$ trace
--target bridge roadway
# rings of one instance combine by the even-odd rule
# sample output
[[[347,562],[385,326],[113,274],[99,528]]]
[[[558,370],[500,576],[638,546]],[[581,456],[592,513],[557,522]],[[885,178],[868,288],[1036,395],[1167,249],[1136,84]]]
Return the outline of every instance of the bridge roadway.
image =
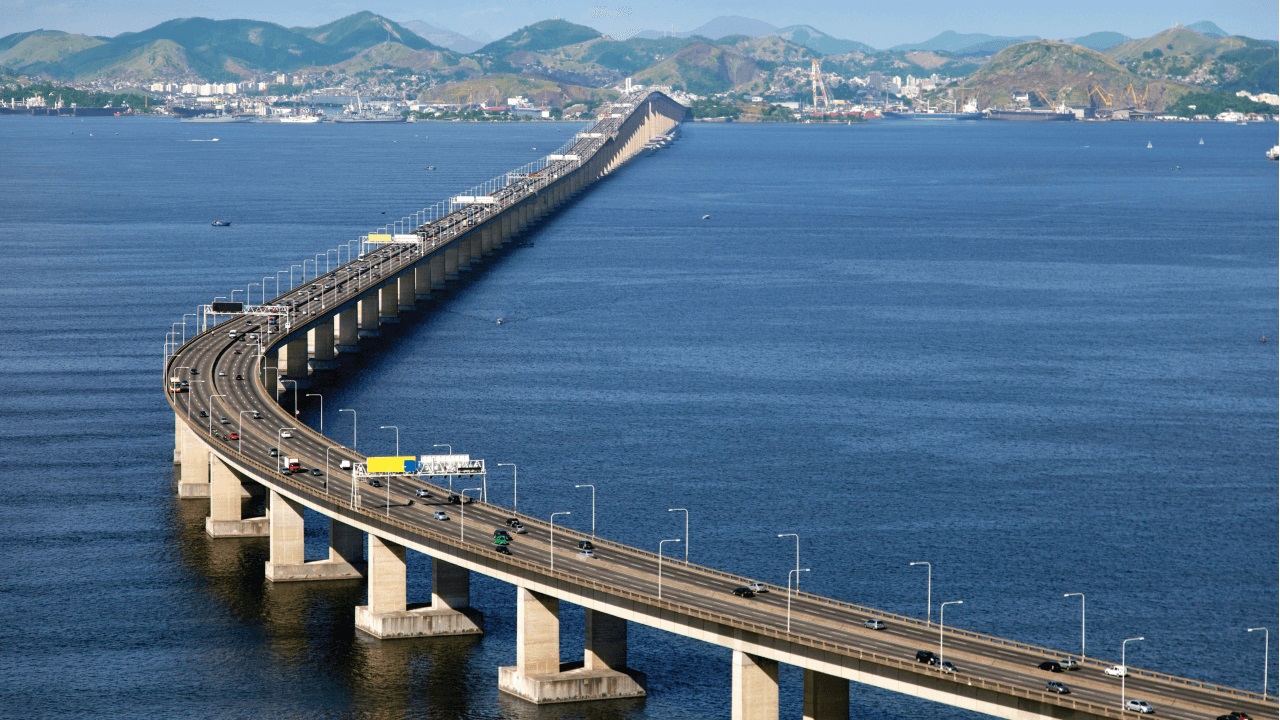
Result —
[[[273,304],[293,303],[293,324],[285,334],[272,331],[261,351],[244,337],[271,329],[262,317],[238,316],[197,335],[170,358],[167,368],[193,381],[189,392],[171,396],[176,414],[216,455],[245,476],[335,518],[410,547],[431,549],[434,556],[597,610],[615,611],[629,620],[699,638],[757,656],[1002,717],[1122,717],[1119,680],[1101,672],[1111,661],[1086,660],[1082,670],[1053,674],[1036,669],[1038,662],[1075,655],[955,629],[945,629],[945,657],[960,668],[953,676],[914,660],[917,649],[938,650],[938,627],[920,620],[801,592],[792,594],[788,632],[786,589],[775,586],[755,598],[739,598],[730,592],[749,579],[670,558],[662,560],[662,598],[658,599],[658,559],[654,553],[597,538],[597,559],[579,557],[575,542],[588,537],[569,528],[555,527],[556,561],[552,571],[549,524],[494,503],[479,501],[464,509],[446,502],[449,488],[406,476],[386,482],[384,489],[353,482],[350,473],[338,469],[341,461],[363,462],[364,456],[301,424],[277,401],[264,376],[263,358],[305,330],[306,318],[327,317],[358,302],[360,297],[486,219],[504,211],[516,199],[556,182],[554,170],[524,186],[509,188],[498,206],[472,206],[424,229],[432,239],[422,246],[386,246],[277,298]],[[1159,717],[1193,720],[1211,719],[1230,710],[1244,710],[1255,718],[1276,717],[1277,706],[1255,694],[1130,668],[1125,697],[1150,701]],[[529,533],[514,536],[511,557],[494,551],[491,532],[512,516],[521,518]],[[272,448],[326,474],[282,476]],[[1046,680],[1060,680],[1072,689],[1068,696],[1046,692]],[[884,618],[887,628],[879,632],[861,626],[868,617]],[[585,140],[582,155],[594,154],[608,140]],[[278,438],[283,427],[296,427],[290,439]],[[448,522],[432,518],[437,509],[447,510]],[[619,121],[597,130],[607,136]],[[416,497],[418,487],[429,491],[429,498]],[[222,439],[235,429],[239,441]]]

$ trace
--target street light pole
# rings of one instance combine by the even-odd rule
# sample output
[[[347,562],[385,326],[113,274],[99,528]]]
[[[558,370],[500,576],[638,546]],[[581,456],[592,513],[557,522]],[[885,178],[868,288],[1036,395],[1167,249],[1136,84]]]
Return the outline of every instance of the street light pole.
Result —
[[[295,418],[299,416],[297,401],[299,391],[299,387],[297,381],[291,379],[285,378],[279,380],[280,384],[290,383],[294,384],[293,396],[294,402],[294,412]]]
[[[926,602],[927,608],[927,619],[926,626],[931,626],[931,612],[932,608],[931,599],[931,563],[926,561],[916,561],[908,563],[911,566],[924,565],[927,569],[927,598]]]
[[[550,568],[553,573],[554,571],[554,518],[558,515],[571,515],[572,513],[568,511],[553,512],[550,517],[550,540],[549,544],[550,562]]]
[[[1078,596],[1081,602],[1081,646],[1080,655],[1082,664],[1085,660],[1085,633],[1086,629],[1085,598],[1085,593],[1064,593],[1063,598]]]
[[[1265,627],[1257,627],[1253,628],[1248,628],[1247,632],[1251,633],[1257,631],[1264,631],[1264,666],[1263,701],[1265,703],[1267,694],[1269,677],[1269,629]]]
[[[398,426],[392,425],[386,425],[378,427],[381,429],[393,429],[395,433],[395,455],[398,456],[400,455],[399,450],[399,430]]]
[[[685,563],[688,564],[689,544],[689,513],[687,508],[669,508],[668,512],[684,512],[685,528],[684,548],[685,550]]]
[[[660,601],[662,597],[662,571],[663,545],[670,542],[681,542],[681,540],[677,538],[678,539],[664,539],[659,542],[658,565],[658,586],[657,597]]]
[[[783,533],[776,536],[780,538],[785,537],[793,537],[795,540],[795,567],[798,571],[800,567],[800,536],[796,533]],[[797,574],[796,583],[796,590],[799,591],[799,578]]]
[[[1126,705],[1125,688],[1125,684],[1128,671],[1126,659],[1126,647],[1128,642],[1135,641],[1143,641],[1146,637],[1136,637],[1122,640],[1122,660],[1121,665],[1122,671],[1121,676],[1121,709],[1124,710]]]
[[[353,441],[352,450],[356,452],[358,445],[357,447],[358,434],[357,436],[358,426],[357,422],[358,416],[356,410],[352,409],[339,409],[339,412],[351,412],[353,415]]]
[[[951,601],[940,603],[939,645],[938,662],[939,669],[941,669],[944,656],[944,639],[945,617],[945,606],[955,604],[963,604],[963,600]]]
[[[787,620],[786,629],[788,633],[791,631],[791,613],[792,595],[791,588],[792,576],[794,575],[795,579],[796,589],[798,592],[799,584],[799,572],[810,572],[809,568],[800,569],[796,568],[788,572],[787,614]]]
[[[498,463],[497,466],[509,466],[513,468],[513,512],[518,512],[518,469],[516,463]]]
[[[594,540],[596,536],[596,497],[595,499],[596,491],[595,486],[591,484],[576,484],[574,489],[586,488],[590,488],[591,492],[591,532],[592,540]]]
[[[320,398],[320,434],[324,435],[324,423],[323,402],[323,398],[322,394],[316,393],[307,393],[305,397],[316,397]]]
[[[450,444],[444,443],[440,444],[433,444],[432,446],[433,448],[438,447],[446,447],[449,455],[453,455],[453,452]]]

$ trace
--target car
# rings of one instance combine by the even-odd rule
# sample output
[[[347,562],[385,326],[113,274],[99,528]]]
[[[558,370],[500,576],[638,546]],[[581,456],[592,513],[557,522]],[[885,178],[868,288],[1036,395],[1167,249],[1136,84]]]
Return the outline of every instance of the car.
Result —
[[[293,436],[290,430],[280,430],[280,437],[285,439],[292,438]]]
[[[231,421],[226,416],[222,416],[219,420],[220,424],[224,425],[228,425]]]
[[[594,549],[594,544],[589,540],[580,540],[577,544],[578,548],[585,551],[592,550]]]
[[[309,472],[312,476],[320,476],[324,473],[318,468],[311,468]]]
[[[956,673],[960,670],[950,661],[944,660],[938,664],[941,671],[947,673]]]
[[[764,583],[756,581],[751,581],[747,587],[757,594],[761,594],[769,592],[768,587]]]
[[[237,373],[235,377],[236,380],[241,381],[244,379],[242,374],[238,373]]]
[[[238,432],[233,431],[229,433],[228,438],[230,440],[239,440],[240,437]]]
[[[287,476],[292,475],[292,472],[289,468],[285,467],[280,470],[281,474]]]
[[[869,618],[864,621],[863,626],[866,628],[874,630],[884,630],[886,626],[884,622],[877,618]]]
[[[227,375],[226,371],[221,371],[221,369],[218,373],[218,377],[226,377]]]
[[[194,375],[198,374],[198,368],[193,366],[189,368],[190,375]]]
[[[209,416],[207,412],[208,411],[202,410],[200,411],[199,412],[199,417],[204,418],[208,418]]]
[[[494,538],[503,538],[509,542],[512,540],[510,533],[506,530],[502,529],[495,529],[493,533]]]
[[[234,352],[234,354],[238,355],[242,354],[242,351],[239,349],[235,349]]]
[[[736,596],[746,598],[751,598],[757,596],[749,587],[737,587],[732,590],[732,593]]]
[[[1046,691],[1061,695],[1070,694],[1070,689],[1063,683],[1059,681],[1047,681],[1045,688]]]
[[[378,488],[382,487],[381,483],[378,479],[374,478],[369,480],[369,484],[373,487]]]
[[[592,549],[582,549],[578,554],[579,557],[590,559],[596,558],[596,555]]]
[[[279,457],[279,451],[277,447],[273,447],[269,449],[269,457]]]
[[[1252,720],[1250,716],[1246,713],[1241,711],[1233,711],[1217,717],[1216,720]]]
[[[1120,665],[1114,665],[1105,669],[1104,673],[1113,677],[1127,677],[1127,667]]]
[[[1150,714],[1155,712],[1153,708],[1147,701],[1136,699],[1130,699],[1125,704],[1125,709],[1131,711],[1137,712],[1141,714]]]
[[[1071,658],[1064,658],[1057,661],[1064,671],[1072,671],[1080,669],[1082,666],[1079,661]]]
[[[507,545],[498,545],[494,547],[498,553],[506,555],[511,555],[512,553],[510,549]]]
[[[436,510],[434,513],[434,519],[441,521],[449,520],[449,516],[445,511],[441,510]]]
[[[459,505],[464,504],[470,504],[474,503],[475,499],[471,497],[461,497],[456,494],[451,494],[446,500],[451,504],[455,504]]]
[[[251,416],[255,419],[262,419],[262,414],[258,411],[254,410]]]
[[[182,380],[180,384],[182,388],[189,388],[191,383],[187,380]]]
[[[1059,662],[1052,660],[1046,660],[1039,663],[1037,667],[1039,670],[1043,670],[1051,672],[1062,672],[1063,669]]]
[[[415,491],[415,495],[420,498],[426,498],[430,496],[428,491],[423,488],[417,488]]]
[[[937,663],[938,659],[936,655],[930,651],[926,650],[919,650],[916,654],[916,662],[924,662],[932,665]]]

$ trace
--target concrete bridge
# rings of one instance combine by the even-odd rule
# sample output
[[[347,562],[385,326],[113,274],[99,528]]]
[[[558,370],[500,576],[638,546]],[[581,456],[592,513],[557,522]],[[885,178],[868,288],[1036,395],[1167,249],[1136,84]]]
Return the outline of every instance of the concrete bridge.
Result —
[[[279,404],[279,392],[342,379],[342,356],[362,351],[361,343],[421,311],[420,302],[435,298],[578,195],[671,133],[686,116],[686,108],[657,92],[628,97],[594,127],[577,135],[566,148],[537,163],[370,236],[374,249],[258,307],[207,307],[229,313],[179,346],[166,344],[164,384],[175,415],[175,454],[180,498],[208,499],[207,533],[214,538],[269,536],[266,578],[273,582],[365,579],[368,603],[353,609],[357,628],[381,639],[482,633],[484,617],[470,606],[470,574],[478,572],[513,585],[518,630],[512,665],[499,669],[499,689],[537,704],[644,696],[645,675],[627,664],[628,624],[638,623],[732,649],[732,718],[777,720],[779,663],[804,668],[803,717],[814,720],[848,719],[851,681],[1004,718],[1123,718],[1121,694],[1148,700],[1162,718],[1211,719],[1232,709],[1275,718],[1277,704],[1253,693],[1131,668],[1125,685],[1101,671],[1115,661],[1081,659],[1081,670],[1053,675],[1036,669],[1039,662],[1073,655],[778,587],[751,599],[731,593],[749,579],[597,538],[594,560],[577,554],[584,535],[485,500],[459,506],[446,501],[453,488],[414,474],[382,475],[380,488],[359,480],[350,467],[368,469],[365,456],[303,425]],[[560,658],[558,608],[562,601],[586,608],[582,660]],[[330,518],[329,558],[305,562],[303,508]],[[432,557],[430,602],[409,603],[405,556],[411,550]],[[525,527],[504,555],[493,545],[493,529],[516,517]],[[266,516],[244,517],[244,498],[255,491],[268,494]],[[955,670],[916,661],[920,649],[943,653]],[[282,474],[283,456],[298,459],[305,472]],[[1047,691],[1050,679],[1068,683],[1070,695]],[[864,627],[869,618],[883,619],[884,630]]]

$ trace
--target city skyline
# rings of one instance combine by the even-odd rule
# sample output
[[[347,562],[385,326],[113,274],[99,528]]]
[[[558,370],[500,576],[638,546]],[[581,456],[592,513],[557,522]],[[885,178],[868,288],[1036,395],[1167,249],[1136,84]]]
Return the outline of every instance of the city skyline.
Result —
[[[1089,0],[1074,5],[1032,8],[1007,0],[985,3],[977,16],[971,6],[927,0],[914,4],[909,16],[896,6],[849,7],[822,0],[807,0],[782,7],[755,1],[733,3],[717,0],[692,7],[665,0],[641,5],[592,3],[576,1],[554,3],[543,0],[490,1],[460,6],[426,7],[401,0],[375,0],[359,3],[344,0],[304,3],[294,0],[274,3],[268,8],[241,0],[207,3],[143,0],[126,4],[117,0],[97,3],[81,0],[41,3],[30,0],[0,0],[0,36],[39,29],[107,36],[143,30],[167,20],[182,17],[239,18],[273,22],[287,26],[318,26],[365,9],[399,22],[421,21],[483,40],[496,39],[533,22],[557,17],[624,38],[643,30],[687,32],[719,16],[738,15],[778,26],[809,25],[836,37],[864,42],[881,49],[904,43],[923,41],[945,31],[1012,36],[1034,35],[1051,39],[1075,37],[1098,31],[1112,31],[1143,38],[1175,25],[1211,20],[1228,33],[1275,40],[1280,16],[1274,3],[1251,0],[1212,6],[1181,0],[1166,3],[1144,2],[1119,5]]]

